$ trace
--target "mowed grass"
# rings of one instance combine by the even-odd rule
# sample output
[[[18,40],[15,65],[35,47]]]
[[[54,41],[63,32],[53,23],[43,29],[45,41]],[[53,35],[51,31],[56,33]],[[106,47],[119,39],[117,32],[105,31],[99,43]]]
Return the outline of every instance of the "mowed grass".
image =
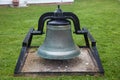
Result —
[[[74,4],[68,5],[63,5],[61,6],[64,12],[65,11],[70,11],[75,13],[79,18],[81,23],[81,27],[86,27],[91,33],[94,37],[97,42],[97,46],[99,53],[105,72],[104,76],[67,76],[49,77],[43,78],[45,77],[39,77],[35,78],[29,77],[15,77],[13,76],[16,63],[20,53],[20,50],[22,46],[22,42],[26,34],[32,26],[33,27],[37,30],[38,20],[40,16],[40,15],[46,12],[54,11],[56,9],[56,5],[47,5],[43,6],[39,5],[33,5],[28,7],[22,8],[16,8],[4,7],[0,6],[0,80],[27,80],[76,80],[119,80],[120,78],[120,0],[75,0]],[[40,40],[42,37],[42,41],[43,41],[45,36],[44,35],[39,38],[40,37],[35,37],[32,44],[37,45],[41,44]],[[82,44],[79,42],[83,42],[78,36],[74,35],[74,41],[77,43]]]

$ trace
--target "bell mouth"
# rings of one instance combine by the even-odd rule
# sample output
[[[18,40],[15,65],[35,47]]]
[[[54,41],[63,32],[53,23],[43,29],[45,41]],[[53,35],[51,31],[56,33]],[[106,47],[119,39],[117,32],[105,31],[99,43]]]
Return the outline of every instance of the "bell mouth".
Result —
[[[43,49],[39,48],[37,54],[41,57],[47,59],[58,60],[62,60],[71,59],[77,57],[80,53],[80,49],[77,47],[76,49],[67,51],[50,51]]]

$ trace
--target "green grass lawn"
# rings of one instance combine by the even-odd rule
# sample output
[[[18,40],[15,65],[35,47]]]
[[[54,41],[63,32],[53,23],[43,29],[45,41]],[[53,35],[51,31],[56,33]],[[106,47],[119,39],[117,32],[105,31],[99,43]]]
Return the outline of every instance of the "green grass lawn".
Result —
[[[41,14],[45,13],[43,12],[53,11],[56,9],[56,5],[47,5],[43,6],[37,5],[31,6],[24,8],[13,8],[0,6],[0,80],[13,80],[11,79],[20,80],[46,80],[120,80],[120,0],[75,0],[75,2],[71,5],[62,5],[63,12],[64,11],[71,11],[75,13],[79,18],[81,22],[81,27],[85,27],[89,30],[96,40],[97,42],[97,46],[99,53],[105,72],[104,76],[73,76],[67,76],[49,77],[45,77],[47,78],[41,77],[36,78],[24,77],[13,77],[15,65],[20,53],[22,42],[25,36],[29,29],[29,28],[33,27],[37,29],[38,20]],[[32,44],[41,44],[38,38],[35,38],[35,40]],[[77,44],[79,40],[78,36],[74,36],[74,39]],[[44,35],[42,39],[43,41],[44,39]]]

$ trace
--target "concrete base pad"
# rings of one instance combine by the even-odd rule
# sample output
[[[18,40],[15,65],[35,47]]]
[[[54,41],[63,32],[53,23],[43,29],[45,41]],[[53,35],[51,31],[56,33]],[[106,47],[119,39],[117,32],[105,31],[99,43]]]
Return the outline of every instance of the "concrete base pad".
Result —
[[[45,73],[47,75],[48,72],[49,74],[52,73],[52,74],[55,73],[53,74],[58,73],[62,73],[64,76],[64,73],[80,73],[95,72],[99,72],[98,65],[97,65],[95,60],[92,55],[89,49],[90,48],[80,48],[81,54],[77,57],[73,59],[67,60],[50,60],[44,59],[38,56],[37,53],[37,49],[35,48],[31,48],[28,50],[28,54],[23,67],[22,68],[21,72],[32,73],[37,74],[37,75],[41,73]]]

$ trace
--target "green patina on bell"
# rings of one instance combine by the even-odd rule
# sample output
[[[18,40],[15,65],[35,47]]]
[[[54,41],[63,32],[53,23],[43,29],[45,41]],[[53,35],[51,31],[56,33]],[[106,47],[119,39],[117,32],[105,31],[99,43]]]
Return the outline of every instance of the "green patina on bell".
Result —
[[[48,21],[47,22],[47,26],[46,35],[45,39],[43,43],[38,49],[38,55],[43,58],[48,59],[62,60],[66,59],[70,59],[75,57],[79,55],[80,53],[79,47],[74,43],[72,36],[71,25],[70,21],[63,17],[65,16],[62,16],[62,12],[60,8],[58,8],[56,12],[55,10],[54,18],[52,18]]]

